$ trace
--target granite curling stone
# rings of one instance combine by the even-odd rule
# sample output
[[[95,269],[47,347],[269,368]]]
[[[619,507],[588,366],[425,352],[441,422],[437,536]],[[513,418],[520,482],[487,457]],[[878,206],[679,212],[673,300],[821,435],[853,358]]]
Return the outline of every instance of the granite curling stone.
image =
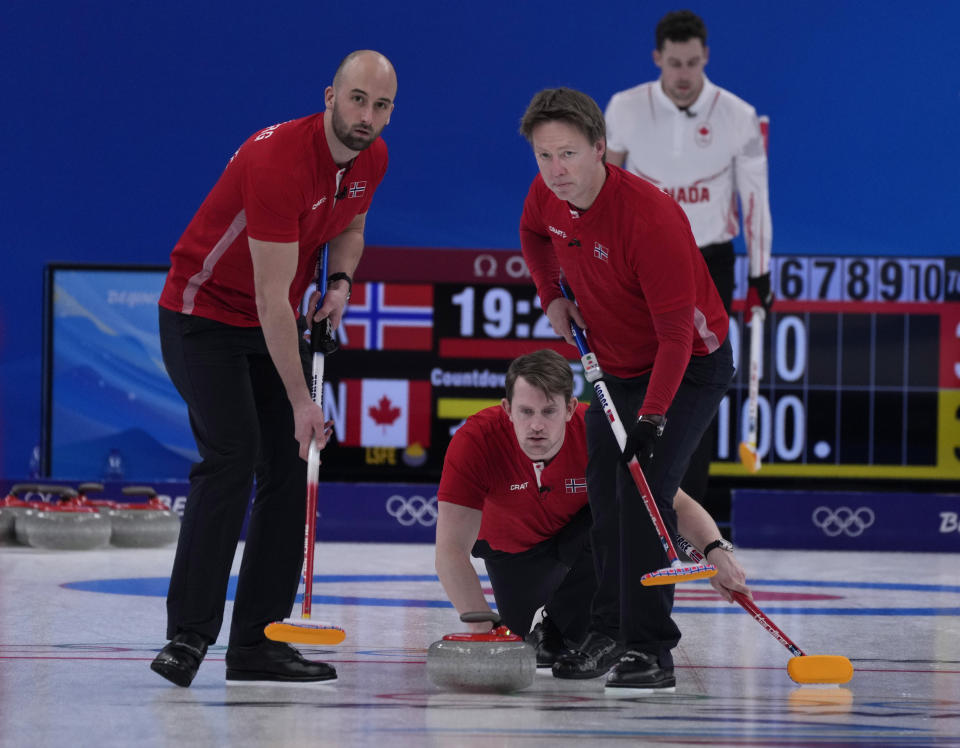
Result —
[[[449,634],[429,647],[427,658],[427,674],[430,681],[438,687],[451,690],[484,693],[508,693],[526,688],[532,684],[536,673],[536,657],[534,648],[504,626],[500,626],[500,616],[489,611],[463,614],[460,620],[467,623],[490,621],[493,627],[488,633],[465,633]]]
[[[33,504],[28,501],[28,497],[40,490],[38,484],[14,484],[9,490],[7,496],[0,500],[0,545],[14,544],[18,542],[15,531],[17,517],[33,507]]]
[[[93,508],[67,504],[49,506],[35,511],[18,520],[18,531],[21,524],[28,544],[36,548],[60,550],[88,550],[106,546],[109,542],[111,531],[111,524],[108,518],[102,515]]]
[[[177,514],[164,505],[152,487],[144,486],[130,486],[122,489],[123,495],[147,497],[147,501],[142,503],[120,504],[110,514],[113,528],[110,541],[114,546],[130,548],[153,548],[166,546],[177,540],[180,528],[180,520]]]
[[[17,510],[14,532],[17,542],[22,545],[31,545],[27,529],[28,525],[32,527],[32,521],[38,513],[57,505],[75,500],[77,496],[76,491],[70,487],[56,484],[37,484],[29,486],[31,490],[25,494],[26,506]]]

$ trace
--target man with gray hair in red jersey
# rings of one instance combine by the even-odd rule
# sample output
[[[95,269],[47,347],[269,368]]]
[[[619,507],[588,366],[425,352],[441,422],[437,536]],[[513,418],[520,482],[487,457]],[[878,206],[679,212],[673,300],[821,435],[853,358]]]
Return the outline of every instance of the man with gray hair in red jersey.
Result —
[[[640,577],[665,565],[665,552],[624,462],[636,455],[670,535],[677,533],[673,500],[692,453],[722,400],[733,374],[728,318],[682,209],[671,197],[642,179],[606,162],[604,114],[588,95],[566,88],[543,90],[534,96],[522,119],[521,132],[531,144],[539,169],[527,195],[520,226],[521,247],[544,309],[555,331],[573,345],[570,320],[586,330],[618,412],[627,420],[627,448],[621,452],[600,403],[594,400],[585,417],[589,461],[586,476],[593,521],[592,538],[599,582],[593,602],[590,630],[574,651],[562,655],[553,666],[556,677],[585,678],[601,675],[615,665],[606,687],[647,690],[675,688],[672,652],[681,635],[672,617],[673,585],[642,587]],[[576,304],[561,294],[560,280],[564,277],[576,298]]]
[[[264,627],[291,614],[301,573],[306,489],[306,457],[311,441],[326,444],[329,426],[308,387],[310,356],[301,331],[326,318],[334,330],[339,324],[350,295],[351,277],[363,253],[366,213],[387,166],[387,148],[379,137],[393,110],[398,81],[391,62],[380,53],[363,49],[346,56],[324,94],[325,112],[265,127],[238,148],[171,253],[171,267],[159,302],[162,351],[167,371],[186,403],[201,461],[194,465],[167,598],[169,641],[152,663],[152,669],[179,686],[189,687],[206,652],[221,628],[230,571],[255,476],[256,489],[237,586],[226,659],[227,683],[272,682],[309,683],[336,679],[334,667],[305,659],[290,645],[265,639]],[[329,273],[323,305],[305,321],[299,306],[317,271],[319,248],[329,244]]]

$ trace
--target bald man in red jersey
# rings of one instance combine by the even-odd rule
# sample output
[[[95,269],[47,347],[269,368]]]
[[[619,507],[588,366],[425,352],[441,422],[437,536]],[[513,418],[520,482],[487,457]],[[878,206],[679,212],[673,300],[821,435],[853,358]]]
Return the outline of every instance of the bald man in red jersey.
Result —
[[[337,678],[331,665],[305,659],[293,646],[265,639],[264,626],[291,614],[302,565],[308,447],[314,439],[322,447],[329,437],[322,409],[312,398],[308,386],[309,352],[300,332],[309,324],[325,319],[336,329],[349,299],[352,276],[363,252],[367,211],[387,168],[388,150],[379,135],[390,120],[397,88],[396,72],[388,59],[374,50],[358,50],[345,57],[324,93],[325,111],[267,127],[252,135],[236,151],[172,251],[170,271],[159,301],[160,338],[165,367],[187,406],[201,461],[194,465],[167,598],[167,643],[151,664],[153,670],[181,687],[189,686],[222,625],[229,575],[255,475],[256,489],[235,596],[226,659],[227,683],[278,682],[316,683]],[[329,244],[328,286],[321,308],[305,321],[298,308],[318,269],[318,248]]]

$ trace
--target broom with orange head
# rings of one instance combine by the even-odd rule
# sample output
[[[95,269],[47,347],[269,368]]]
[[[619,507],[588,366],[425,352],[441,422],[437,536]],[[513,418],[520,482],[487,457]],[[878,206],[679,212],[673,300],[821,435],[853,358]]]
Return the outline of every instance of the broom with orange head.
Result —
[[[757,450],[759,382],[762,375],[762,352],[763,328],[765,317],[765,309],[761,306],[754,306],[751,311],[750,329],[751,327],[750,346],[747,427],[744,441],[739,444],[739,455],[742,463],[750,472],[757,472],[761,466],[761,459]]]
[[[812,684],[835,685],[846,683],[852,679],[854,671],[852,664],[847,657],[839,655],[809,655],[802,651],[753,601],[750,597],[738,591],[731,591],[734,600],[750,614],[761,626],[794,655],[789,661],[787,669],[791,679],[800,684],[808,685]],[[705,557],[690,542],[681,536],[677,536],[677,547],[695,562],[705,562]]]
[[[306,518],[304,540],[304,591],[300,618],[288,618],[268,624],[265,628],[265,634],[268,639],[290,643],[324,645],[338,644],[344,640],[345,632],[340,626],[312,619],[312,594],[320,456],[320,448],[315,439],[309,446],[307,473]],[[325,357],[336,350],[337,346],[329,318],[312,324],[311,331],[312,366],[311,393],[314,402],[322,407],[322,393]],[[318,285],[320,296],[315,309],[320,309],[326,292],[327,280],[328,248],[325,244],[321,252]]]

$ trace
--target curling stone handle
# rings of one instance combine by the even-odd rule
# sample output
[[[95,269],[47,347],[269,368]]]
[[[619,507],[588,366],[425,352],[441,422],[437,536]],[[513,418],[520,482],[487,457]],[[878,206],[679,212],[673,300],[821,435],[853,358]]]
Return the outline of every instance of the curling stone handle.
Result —
[[[40,484],[36,487],[39,492],[48,493],[61,499],[61,501],[67,501],[78,498],[77,492],[73,487],[56,484]]]
[[[126,496],[142,496],[151,498],[157,496],[157,494],[154,488],[150,486],[136,485],[138,486],[126,486],[121,489],[121,493]]]
[[[490,622],[493,628],[497,627],[501,621],[501,616],[496,612],[488,610],[489,611],[481,611],[465,612],[459,616],[462,623],[475,623]]]

